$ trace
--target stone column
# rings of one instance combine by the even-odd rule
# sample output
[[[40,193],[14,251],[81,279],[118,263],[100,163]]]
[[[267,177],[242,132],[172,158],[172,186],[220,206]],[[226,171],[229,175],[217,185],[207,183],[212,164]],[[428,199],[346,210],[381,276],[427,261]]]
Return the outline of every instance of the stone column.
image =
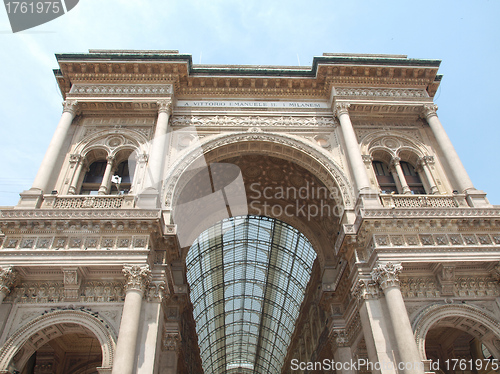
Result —
[[[17,277],[16,273],[12,266],[6,267],[0,267],[0,304],[2,303],[6,296],[10,293],[15,282]]]
[[[372,273],[372,279],[379,284],[384,293],[395,338],[401,362],[397,364],[405,366],[399,370],[407,374],[424,374],[424,367],[415,340],[413,332],[408,316],[403,297],[400,290],[399,279],[399,275],[402,269],[401,264],[394,264],[390,262],[384,264],[380,264],[376,266]]]
[[[352,125],[348,111],[350,104],[346,103],[339,103],[335,105],[335,113],[339,120],[341,127],[342,133],[345,143],[347,149],[347,153],[352,172],[353,172],[355,183],[359,192],[360,191],[370,190],[370,185],[369,180],[361,154],[360,148],[354,131]]]
[[[99,195],[105,195],[109,194],[110,190],[111,180],[111,175],[114,165],[114,157],[112,156],[108,156],[107,159],[107,163],[105,171],[103,177],[101,185],[98,192]]]
[[[163,100],[158,102],[159,109],[158,110],[158,115],[155,133],[151,151],[148,163],[149,161],[149,181],[147,187],[151,187],[159,190],[162,178],[163,168],[167,144],[166,145],[169,119],[172,109],[172,102],[169,100]]]
[[[349,342],[348,336],[344,330],[334,330],[332,335],[330,337],[331,344],[334,349],[333,353],[334,361],[342,364],[341,370],[337,370],[337,373],[342,374],[354,374],[355,372],[351,367],[351,363],[353,359],[352,352]]]
[[[464,193],[466,190],[475,189],[455,149],[443,127],[438,117],[436,112],[438,108],[435,104],[426,104],[424,107],[424,113],[428,123],[447,162],[450,168],[450,170],[457,184],[457,187],[460,193]]]
[[[411,194],[411,190],[408,185],[402,169],[400,164],[400,160],[402,160],[398,157],[394,157],[392,160],[392,165],[394,168],[396,172],[402,189],[402,193],[405,194]]]
[[[74,171],[68,192],[69,195],[74,195],[77,191],[78,183],[84,164],[84,159],[79,155],[71,155],[70,162],[74,162]]]
[[[357,298],[361,324],[367,348],[368,356],[368,361],[373,365],[380,362],[380,371],[377,367],[369,368],[365,366],[363,367],[374,374],[396,374],[394,359],[394,352],[393,343],[391,340],[386,311],[379,298],[380,289],[376,283],[367,279],[360,279],[352,292]]]
[[[112,374],[130,374],[135,373],[136,348],[138,332],[140,320],[142,301],[145,291],[151,279],[151,272],[148,265],[139,266],[137,265],[124,265],[123,271],[127,280],[126,285],[126,294],[120,326]]]
[[[425,175],[428,184],[430,189],[430,194],[437,194],[439,191],[434,178],[431,172],[429,165],[431,163],[433,163],[433,157],[431,156],[426,156],[424,157],[419,159],[419,165]]]
[[[61,153],[63,144],[66,139],[69,129],[76,114],[78,105],[76,101],[67,101],[63,103],[64,107],[62,115],[58,125],[46,152],[32,186],[32,189],[40,190],[47,194],[48,191],[50,179],[58,158]]]

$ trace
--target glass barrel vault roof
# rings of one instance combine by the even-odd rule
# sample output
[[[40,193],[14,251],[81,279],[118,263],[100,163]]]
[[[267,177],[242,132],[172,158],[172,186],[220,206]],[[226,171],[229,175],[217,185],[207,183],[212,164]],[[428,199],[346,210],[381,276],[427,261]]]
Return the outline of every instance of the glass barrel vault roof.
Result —
[[[308,240],[296,229],[281,221],[265,217],[246,216],[223,220],[202,233],[190,248],[187,258],[187,276],[190,287],[190,297],[193,304],[202,362],[205,373],[280,373],[294,327],[311,273],[316,254]]]

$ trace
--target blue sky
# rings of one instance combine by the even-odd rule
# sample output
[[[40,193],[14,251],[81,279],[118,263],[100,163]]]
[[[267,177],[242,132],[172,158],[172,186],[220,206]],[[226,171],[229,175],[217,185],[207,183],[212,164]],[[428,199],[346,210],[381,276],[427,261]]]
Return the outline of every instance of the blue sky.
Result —
[[[305,1],[153,0],[80,0],[79,4],[67,14],[51,22],[23,32],[12,34],[5,9],[0,9],[1,82],[0,91],[0,206],[17,204],[19,192],[29,188],[60,117],[62,99],[52,72],[57,66],[54,53],[86,52],[90,49],[176,49],[183,53],[192,54],[194,63],[213,64],[310,65],[313,57],[326,52],[376,53],[405,54],[412,58],[442,59],[440,71],[444,78],[435,99],[440,108],[438,114],[477,189],[485,190],[492,204],[500,204],[500,175],[497,163],[500,134],[497,115],[500,81],[498,67],[500,55],[498,18],[500,11],[500,1],[379,1]]]

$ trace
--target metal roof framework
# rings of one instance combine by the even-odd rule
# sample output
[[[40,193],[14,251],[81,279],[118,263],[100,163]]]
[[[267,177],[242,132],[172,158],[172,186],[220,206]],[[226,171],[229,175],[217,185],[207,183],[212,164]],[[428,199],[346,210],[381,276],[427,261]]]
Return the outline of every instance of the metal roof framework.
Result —
[[[316,254],[306,237],[294,228],[281,221],[266,217],[246,216],[223,220],[201,234],[191,247],[187,256],[187,276],[191,291],[190,295],[193,305],[203,368],[206,373],[277,373],[281,370],[309,280]]]

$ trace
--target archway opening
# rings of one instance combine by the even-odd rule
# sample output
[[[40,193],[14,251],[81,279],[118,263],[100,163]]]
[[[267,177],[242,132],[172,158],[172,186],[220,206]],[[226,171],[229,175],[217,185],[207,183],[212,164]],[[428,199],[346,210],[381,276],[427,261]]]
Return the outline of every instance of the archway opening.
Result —
[[[97,368],[102,366],[102,354],[101,345],[95,335],[86,328],[80,325],[72,323],[61,323],[63,324],[54,325],[47,328],[32,335],[20,350],[14,359],[21,374],[49,373],[58,374],[68,373],[79,374],[98,374]]]
[[[187,278],[190,285],[190,294],[204,371],[208,373],[280,373],[282,367],[316,257],[316,253],[307,238],[298,230],[282,221],[266,217],[249,215],[222,220],[203,232],[194,242],[186,256]]]
[[[428,331],[425,342],[425,351],[427,359],[434,363],[432,370],[439,373],[454,374],[492,374],[497,372],[491,363],[493,357],[487,346],[479,339],[468,332],[460,329],[447,326],[440,326],[439,323]]]

